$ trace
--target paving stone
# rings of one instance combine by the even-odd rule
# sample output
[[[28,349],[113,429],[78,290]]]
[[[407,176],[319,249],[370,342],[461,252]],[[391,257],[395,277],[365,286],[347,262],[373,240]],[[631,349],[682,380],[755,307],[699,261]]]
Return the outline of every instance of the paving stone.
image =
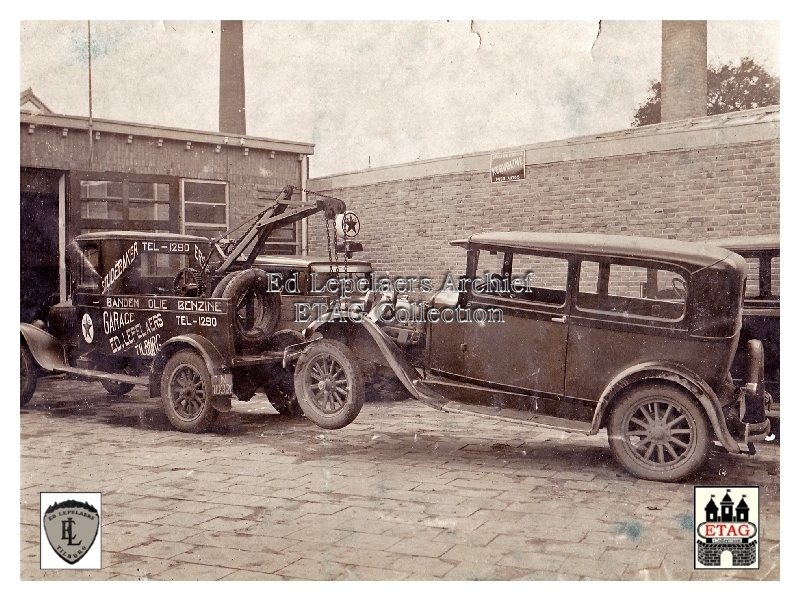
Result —
[[[228,575],[224,576],[220,581],[284,581],[285,577],[277,576],[279,575],[241,569],[237,569]]]
[[[151,521],[152,524],[172,525],[182,527],[191,527],[215,519],[211,515],[200,513],[166,512],[160,517]]]
[[[193,545],[180,542],[155,540],[139,544],[124,549],[129,554],[139,555],[154,558],[168,559],[192,549]]]
[[[453,568],[453,563],[448,562],[435,558],[420,556],[409,556],[400,556],[391,566],[391,569],[406,573],[408,574],[408,579],[419,579],[428,580],[441,577]]]
[[[386,548],[386,551],[404,554],[409,554],[415,556],[440,557],[455,544],[445,541],[439,541],[411,538],[407,538],[396,543]]]
[[[263,552],[254,552],[238,549],[203,546],[197,546],[190,551],[174,556],[172,562],[182,562],[223,567],[233,569],[241,569],[266,573],[274,573],[295,561],[297,557],[284,554],[279,554]]]
[[[231,568],[224,568],[216,566],[185,563],[181,563],[170,567],[154,575],[153,579],[164,581],[213,581],[220,580],[237,571]]]
[[[286,567],[279,570],[277,574],[287,578],[320,581],[328,581],[336,579],[342,575],[347,567],[332,561],[321,562],[305,558],[301,558]]]
[[[396,537],[384,534],[380,535],[368,533],[354,532],[339,540],[335,544],[338,546],[344,546],[356,548],[387,550],[398,552],[398,550],[389,548],[397,544],[400,539]]]
[[[295,544],[297,540],[291,540],[263,535],[247,535],[239,533],[204,531],[199,532],[195,531],[194,535],[183,540],[186,543],[201,546],[208,546],[252,551],[257,552],[263,551],[275,553]]]
[[[153,579],[155,575],[165,570],[174,564],[168,560],[156,558],[152,558],[122,553],[114,553],[116,562],[108,567],[104,566],[102,570],[107,570],[112,573],[118,574],[122,579],[146,580]]]
[[[362,518],[358,518],[350,519],[336,525],[336,528],[340,530],[373,534],[378,535],[385,533],[388,530],[395,526],[395,524],[382,521],[378,519],[366,519]]]
[[[401,580],[406,578],[408,574],[397,571],[363,566],[353,566],[345,565],[345,571],[335,579],[345,581],[376,581]]]

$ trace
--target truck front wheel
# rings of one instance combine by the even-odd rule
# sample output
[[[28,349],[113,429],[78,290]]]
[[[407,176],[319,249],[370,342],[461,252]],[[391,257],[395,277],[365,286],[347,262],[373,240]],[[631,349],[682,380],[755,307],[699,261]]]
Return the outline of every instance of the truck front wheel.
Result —
[[[312,344],[303,353],[298,361],[295,372],[295,390],[301,407],[306,417],[320,427],[328,429],[337,429],[346,426],[356,418],[362,408],[364,400],[364,385],[363,376],[356,358],[347,346],[338,341],[322,339]]]
[[[210,374],[202,357],[192,350],[183,350],[178,352],[169,359],[164,369],[161,384],[162,403],[170,423],[178,430],[189,433],[200,433],[208,430],[217,417],[219,413],[212,405],[211,398],[212,387]]]

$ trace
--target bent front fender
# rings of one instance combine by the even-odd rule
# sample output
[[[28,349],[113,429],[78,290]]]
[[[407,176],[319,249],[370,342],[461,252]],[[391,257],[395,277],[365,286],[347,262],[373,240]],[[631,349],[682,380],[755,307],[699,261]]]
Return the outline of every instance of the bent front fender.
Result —
[[[431,407],[440,410],[449,400],[432,389],[423,382],[419,374],[404,354],[386,334],[370,319],[363,317],[357,322],[338,323],[332,320],[320,320],[314,323],[305,330],[304,335],[308,338],[314,333],[320,333],[323,337],[338,339],[349,346],[360,359],[377,361],[373,357],[379,358],[381,363],[389,366],[399,380],[414,398]],[[355,328],[366,331],[371,339],[370,348],[364,342],[364,338]]]
[[[171,356],[182,349],[189,348],[198,352],[203,359],[211,376],[212,390],[212,405],[221,412],[226,412],[231,410],[232,380],[232,373],[224,357],[212,342],[203,336],[196,334],[185,334],[171,338],[161,346],[161,350],[151,366],[149,379],[150,397],[160,396],[161,382],[164,367]]]
[[[596,407],[589,435],[597,434],[606,412],[620,392],[632,384],[648,380],[673,382],[683,388],[700,403],[706,414],[718,440],[730,453],[741,453],[739,445],[729,432],[725,423],[725,416],[717,395],[703,379],[679,365],[671,363],[649,362],[623,370],[604,390]]]
[[[34,359],[42,370],[51,371],[57,370],[67,367],[64,348],[61,342],[56,338],[45,331],[30,324],[24,323],[20,323],[21,333]]]

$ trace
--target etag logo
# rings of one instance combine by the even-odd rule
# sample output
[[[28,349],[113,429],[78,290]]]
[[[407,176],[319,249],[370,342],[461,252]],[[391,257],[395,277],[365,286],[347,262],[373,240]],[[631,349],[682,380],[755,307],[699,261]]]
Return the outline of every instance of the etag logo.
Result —
[[[756,485],[746,487],[695,487],[695,569],[758,569],[759,557],[758,548],[759,526],[758,521],[759,489]]]

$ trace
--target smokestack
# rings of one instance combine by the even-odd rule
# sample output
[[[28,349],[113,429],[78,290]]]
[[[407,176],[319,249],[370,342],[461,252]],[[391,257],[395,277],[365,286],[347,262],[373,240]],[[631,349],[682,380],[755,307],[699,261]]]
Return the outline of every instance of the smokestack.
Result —
[[[230,133],[242,135],[246,135],[245,96],[244,65],[243,54],[243,21],[221,21],[220,68],[219,125],[219,131],[223,133]]]
[[[707,21],[662,21],[662,67],[661,90],[661,121],[665,122],[707,115]]]

